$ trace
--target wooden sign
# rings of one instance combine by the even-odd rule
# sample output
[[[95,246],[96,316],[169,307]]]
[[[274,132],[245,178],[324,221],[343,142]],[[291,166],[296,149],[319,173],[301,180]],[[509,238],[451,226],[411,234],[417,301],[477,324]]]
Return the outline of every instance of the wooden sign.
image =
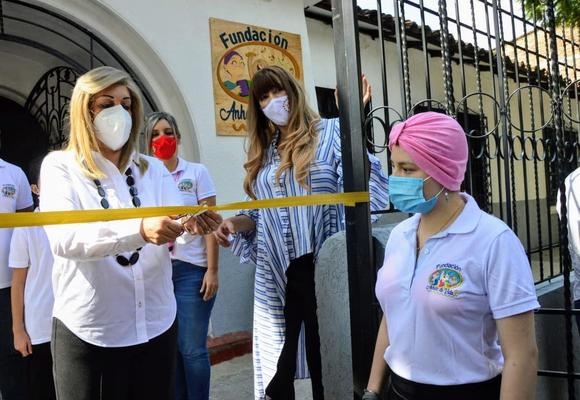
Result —
[[[284,68],[300,81],[303,81],[300,35],[257,26],[210,18],[210,34],[211,38],[214,102],[217,135],[238,136],[247,134],[246,115],[252,77],[256,71],[266,66],[277,65]]]

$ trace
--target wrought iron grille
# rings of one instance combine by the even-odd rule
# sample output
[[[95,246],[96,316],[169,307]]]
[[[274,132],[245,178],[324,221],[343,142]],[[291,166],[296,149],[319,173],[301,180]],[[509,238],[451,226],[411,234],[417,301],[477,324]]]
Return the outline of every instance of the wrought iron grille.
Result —
[[[49,145],[51,149],[59,148],[67,138],[64,130],[68,101],[77,76],[95,67],[108,65],[127,71],[135,81],[143,95],[146,112],[157,109],[155,102],[146,86],[127,61],[111,46],[96,34],[73,20],[41,6],[18,0],[0,0],[0,41],[12,42],[31,47],[49,54],[62,61],[66,65],[49,70],[40,78],[28,98],[25,106],[40,122],[49,138]]]
[[[70,97],[78,75],[76,71],[68,67],[57,67],[46,72],[39,80],[29,95],[26,102],[25,107],[30,113],[40,124],[43,130],[48,136],[48,144],[50,150],[60,149],[66,141],[68,137],[66,133],[65,126],[68,114],[68,108],[70,101]]]

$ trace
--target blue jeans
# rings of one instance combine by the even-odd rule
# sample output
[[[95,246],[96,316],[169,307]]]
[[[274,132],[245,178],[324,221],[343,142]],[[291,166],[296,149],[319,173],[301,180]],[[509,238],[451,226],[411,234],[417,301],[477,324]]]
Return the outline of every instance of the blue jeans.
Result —
[[[14,344],[12,332],[12,323],[10,293],[10,288],[0,289],[0,400],[22,400],[25,396],[26,381],[25,380],[25,367],[24,358],[14,348]]]
[[[175,392],[177,400],[209,400],[210,374],[210,362],[207,347],[207,338],[210,315],[215,301],[215,296],[208,301],[204,301],[200,291],[205,273],[208,269],[178,260],[173,260],[173,283],[177,303],[178,343]]]

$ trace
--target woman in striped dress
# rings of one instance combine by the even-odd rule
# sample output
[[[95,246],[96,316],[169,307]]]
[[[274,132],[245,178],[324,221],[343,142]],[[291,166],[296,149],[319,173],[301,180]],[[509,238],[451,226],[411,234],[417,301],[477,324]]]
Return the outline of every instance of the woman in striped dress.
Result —
[[[344,229],[344,210],[342,205],[323,205],[319,206],[290,207],[244,210],[222,222],[216,232],[219,244],[233,247],[233,252],[241,258],[241,263],[256,263],[253,348],[255,396],[256,400],[271,399],[294,399],[294,378],[311,378],[314,400],[323,399],[320,350],[314,281],[315,261],[324,241],[336,232]],[[260,70],[254,75],[248,109],[248,147],[244,190],[251,199],[266,199],[342,192],[342,169],[340,131],[337,119],[323,120],[307,105],[304,89],[284,68],[272,66]],[[369,154],[370,170],[371,209],[383,209],[388,203],[387,180],[377,159]],[[363,77],[365,97],[370,97],[370,87]]]

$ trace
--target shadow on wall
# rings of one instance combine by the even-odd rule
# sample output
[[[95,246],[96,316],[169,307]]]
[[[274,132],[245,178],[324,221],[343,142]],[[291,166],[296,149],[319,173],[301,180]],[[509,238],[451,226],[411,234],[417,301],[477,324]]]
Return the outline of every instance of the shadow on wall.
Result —
[[[210,335],[217,337],[237,332],[252,332],[254,278],[255,266],[248,264],[240,264],[238,257],[232,254],[231,249],[219,247],[219,289],[212,313],[211,322],[211,330]]]

